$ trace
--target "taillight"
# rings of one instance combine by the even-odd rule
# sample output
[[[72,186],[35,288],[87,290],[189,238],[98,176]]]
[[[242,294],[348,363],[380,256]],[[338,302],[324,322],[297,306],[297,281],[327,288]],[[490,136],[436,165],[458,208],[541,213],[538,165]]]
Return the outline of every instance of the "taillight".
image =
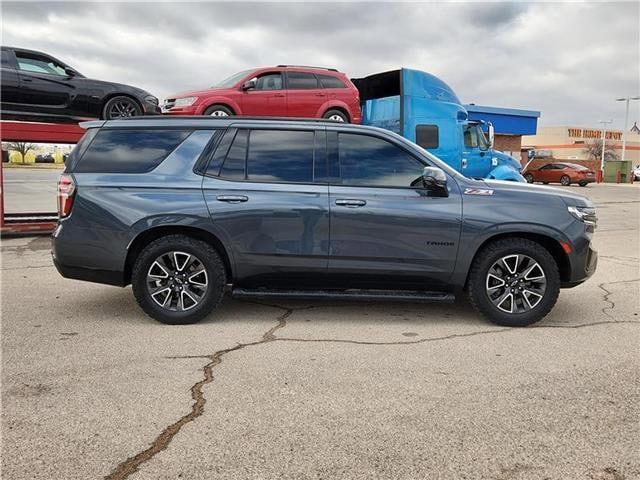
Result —
[[[72,177],[66,174],[62,174],[59,179],[58,184],[57,196],[58,204],[58,214],[60,218],[66,217],[70,214],[75,194],[75,185]]]

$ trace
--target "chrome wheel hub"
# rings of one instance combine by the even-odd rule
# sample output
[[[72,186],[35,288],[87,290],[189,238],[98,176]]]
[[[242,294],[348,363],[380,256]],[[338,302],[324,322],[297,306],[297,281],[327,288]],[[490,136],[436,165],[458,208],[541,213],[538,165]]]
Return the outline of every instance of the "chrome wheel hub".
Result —
[[[160,255],[151,265],[147,274],[147,289],[154,302],[165,309],[172,311],[185,311],[196,307],[202,300],[208,289],[208,277],[204,264],[194,255],[184,252],[172,251]]]
[[[507,313],[524,313],[533,309],[540,303],[546,290],[546,275],[540,264],[527,255],[514,254],[502,257],[493,264],[487,273],[486,282],[486,292],[493,305],[500,310]]]

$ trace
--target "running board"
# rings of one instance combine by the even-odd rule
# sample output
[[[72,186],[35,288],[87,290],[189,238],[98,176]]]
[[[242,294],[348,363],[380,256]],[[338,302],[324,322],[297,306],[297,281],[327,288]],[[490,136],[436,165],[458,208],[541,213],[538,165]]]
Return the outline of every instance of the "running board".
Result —
[[[232,290],[232,296],[238,298],[259,298],[263,299],[284,298],[289,298],[311,300],[358,300],[371,301],[380,300],[395,301],[418,302],[442,302],[451,303],[455,301],[455,295],[449,293],[421,291],[383,290],[358,290],[354,289],[346,290],[277,290],[236,288]]]

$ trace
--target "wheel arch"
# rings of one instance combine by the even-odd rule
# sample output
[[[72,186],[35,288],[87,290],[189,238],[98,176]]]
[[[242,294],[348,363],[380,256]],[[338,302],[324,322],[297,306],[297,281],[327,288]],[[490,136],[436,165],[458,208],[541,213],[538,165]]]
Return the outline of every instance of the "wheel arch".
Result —
[[[214,98],[206,101],[203,105],[201,112],[202,115],[204,115],[204,112],[209,108],[213,106],[218,105],[225,107],[231,110],[234,115],[241,115],[242,113],[238,105],[234,102],[229,101],[229,99],[218,99]]]
[[[177,225],[172,226],[162,226],[150,228],[139,233],[131,242],[128,247],[124,270],[124,278],[125,284],[129,284],[131,280],[132,269],[136,259],[145,246],[151,242],[165,236],[180,234],[206,242],[216,249],[222,260],[225,268],[225,276],[228,283],[233,278],[232,271],[231,260],[226,248],[217,236],[210,232],[201,228],[191,226]]]
[[[138,106],[144,115],[144,108],[140,100],[133,95],[128,93],[117,92],[113,92],[105,96],[100,106],[100,119],[104,120],[104,110],[108,102],[112,99],[116,97],[126,97],[134,101]]]
[[[333,110],[337,110],[345,114],[348,120],[348,124],[352,122],[352,116],[347,105],[341,102],[337,102],[334,100],[323,104],[319,110],[318,118],[322,118],[328,111]]]
[[[468,285],[469,277],[471,270],[471,266],[477,257],[487,245],[496,241],[509,238],[522,238],[536,242],[548,251],[552,255],[558,266],[561,282],[569,281],[571,271],[571,267],[568,255],[563,249],[559,241],[551,235],[535,232],[528,232],[514,231],[508,232],[497,233],[487,238],[479,245],[471,259],[465,276],[464,287],[466,289]]]

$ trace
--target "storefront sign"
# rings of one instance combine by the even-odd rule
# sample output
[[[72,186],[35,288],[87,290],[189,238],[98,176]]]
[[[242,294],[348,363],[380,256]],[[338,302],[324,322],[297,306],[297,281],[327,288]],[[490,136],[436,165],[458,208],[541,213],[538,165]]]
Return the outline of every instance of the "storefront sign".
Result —
[[[602,131],[593,129],[568,128],[568,136],[574,138],[599,139],[602,137]],[[622,132],[618,131],[606,131],[606,139],[611,140],[622,140]]]

